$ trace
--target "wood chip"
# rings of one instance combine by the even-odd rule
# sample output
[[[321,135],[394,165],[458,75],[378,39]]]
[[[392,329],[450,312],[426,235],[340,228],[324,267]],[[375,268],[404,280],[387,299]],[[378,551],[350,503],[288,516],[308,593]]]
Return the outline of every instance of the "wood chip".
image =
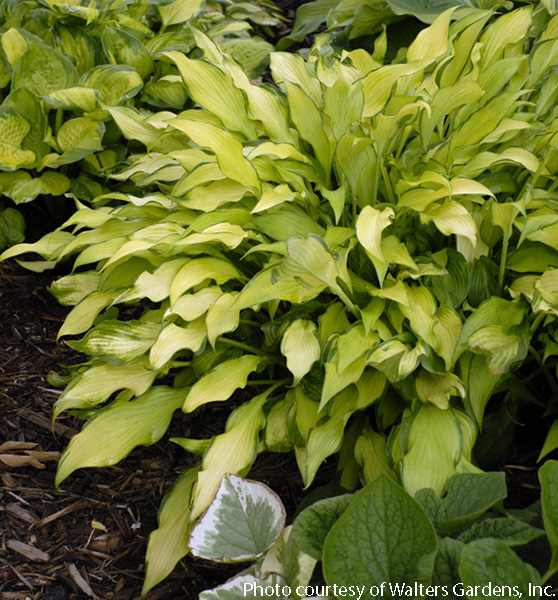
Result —
[[[96,599],[97,597],[91,588],[88,583],[82,576],[79,572],[76,566],[72,563],[65,563],[68,572],[71,579],[88,597]]]
[[[85,507],[88,506],[88,502],[80,500],[46,517],[35,522],[32,526],[43,526],[53,521],[70,513]]]
[[[5,511],[12,516],[28,524],[32,524],[39,520],[39,517],[35,514],[25,509],[16,503],[10,503],[5,507]]]
[[[78,430],[71,428],[60,423],[56,423],[52,424],[51,420],[47,418],[43,415],[26,408],[23,408],[18,411],[18,415],[28,421],[48,431],[52,431],[54,428],[54,433],[58,436],[65,437],[69,439],[78,433]]]
[[[50,555],[44,552],[39,549],[32,546],[24,543],[17,540],[12,539],[7,541],[7,546],[11,549],[20,554],[21,554],[31,561],[35,561],[46,562],[50,560]]]

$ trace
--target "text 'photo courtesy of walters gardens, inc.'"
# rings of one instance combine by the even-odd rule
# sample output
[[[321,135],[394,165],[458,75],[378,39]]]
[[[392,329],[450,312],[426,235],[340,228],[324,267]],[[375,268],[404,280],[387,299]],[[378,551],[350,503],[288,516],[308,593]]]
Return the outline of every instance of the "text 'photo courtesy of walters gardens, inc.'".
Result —
[[[412,584],[384,582],[379,585],[368,586],[352,585],[343,586],[337,585],[317,585],[299,586],[292,590],[290,586],[279,584],[264,586],[253,583],[243,583],[243,597],[263,597],[288,598],[293,595],[304,598],[346,598],[360,600],[375,597],[395,598],[399,597],[418,598],[518,598],[527,597],[550,598],[558,598],[558,588],[529,584],[528,589],[521,589],[516,585],[497,585],[490,583],[472,586],[459,583],[452,586],[442,585],[427,585],[416,583]]]

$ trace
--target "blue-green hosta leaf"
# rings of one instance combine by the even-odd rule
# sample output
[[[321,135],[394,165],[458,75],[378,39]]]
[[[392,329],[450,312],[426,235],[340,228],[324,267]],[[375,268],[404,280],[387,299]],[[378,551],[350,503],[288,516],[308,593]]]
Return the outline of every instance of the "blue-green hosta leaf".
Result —
[[[319,359],[321,351],[317,336],[317,328],[315,324],[308,320],[304,319],[295,319],[287,328],[282,338],[281,345],[281,353],[286,357],[287,367],[293,375],[295,385],[309,372],[313,364]]]
[[[78,77],[77,71],[70,59],[50,46],[28,42],[27,49],[21,57],[15,66],[12,78],[12,89],[14,90],[20,87],[25,87],[38,96],[46,95],[53,91],[65,88],[77,83]]]
[[[145,356],[131,363],[118,367],[107,364],[92,366],[75,378],[55,404],[54,419],[63,411],[75,408],[88,408],[102,403],[118,390],[126,389],[130,390],[137,396],[141,395],[150,387],[158,372],[151,369]]]
[[[548,460],[539,470],[538,474],[541,487],[541,497],[544,527],[552,552],[552,557],[549,567],[549,571],[555,573],[558,569],[558,461]]]
[[[242,91],[235,86],[230,76],[216,66],[202,60],[193,60],[177,52],[165,52],[166,56],[175,62],[193,100],[210,113],[214,114],[218,117],[228,130],[243,133],[249,140],[257,137],[254,122],[250,120],[247,114],[247,104]]]
[[[214,499],[200,520],[191,531],[189,543],[192,554],[202,558],[219,562],[239,562],[256,559],[269,549],[278,539],[285,525],[285,510],[278,496],[264,484],[247,480],[232,474],[226,474],[223,479]]]
[[[143,44],[134,36],[124,31],[116,29],[112,27],[105,26],[102,33],[101,38],[103,49],[109,60],[113,64],[127,65],[133,67],[144,81],[154,70],[154,64],[149,53]]]
[[[244,475],[248,473],[257,455],[260,444],[260,433],[265,426],[265,418],[263,410],[270,392],[271,388],[238,408],[228,418],[225,432],[213,438],[203,458],[202,466],[192,500],[192,519],[196,518],[205,511],[212,501],[222,479],[225,474],[230,473]]]
[[[335,523],[326,539],[323,554],[323,569],[326,582],[330,585],[356,585],[366,587],[390,583],[411,588],[411,595],[414,583],[430,583],[437,546],[436,535],[428,518],[419,505],[397,485],[385,477],[380,477],[362,490]]]
[[[192,491],[197,479],[198,468],[192,468],[181,474],[174,484],[171,490],[164,496],[158,515],[158,528],[151,533],[148,542],[146,556],[146,571],[142,594],[146,593],[171,573],[178,561],[188,553],[188,536],[192,526],[189,507]]]
[[[98,411],[85,425],[81,432],[73,437],[63,454],[58,466],[55,484],[58,486],[72,473],[79,468],[109,466],[116,464],[138,445],[150,445],[156,443],[166,431],[170,422],[173,412],[181,406],[184,398],[184,390],[160,386],[153,388],[137,398],[129,401],[116,401]]]
[[[80,78],[79,83],[84,86],[98,91],[99,95],[99,100],[107,106],[112,106],[119,105],[138,94],[143,86],[143,81],[141,77],[134,68],[124,65],[98,65],[91,69]]]
[[[419,19],[425,23],[432,23],[437,16],[449,9],[457,7],[470,7],[474,5],[467,0],[388,0],[388,5],[396,15],[412,15]]]
[[[254,79],[261,76],[268,65],[270,53],[274,50],[273,46],[267,42],[263,40],[251,37],[239,37],[226,40],[220,44],[221,49],[225,52],[232,55],[251,79]]]
[[[277,50],[284,50],[294,43],[302,41],[308,35],[318,30],[321,24],[326,22],[330,11],[339,5],[339,0],[317,0],[312,2],[304,3],[297,8],[295,21],[292,32],[287,36],[280,39],[277,45]]]
[[[150,350],[149,357],[151,365],[154,369],[161,369],[166,365],[176,352],[183,350],[188,350],[195,354],[202,346],[207,336],[207,330],[204,317],[192,321],[185,327],[180,327],[172,323],[164,327]]]
[[[241,143],[234,135],[215,125],[198,121],[177,118],[169,121],[171,126],[185,133],[197,144],[202,147],[208,147],[216,154],[218,163],[223,174],[242,185],[259,190],[260,186],[257,174],[253,166],[244,158]]]
[[[161,326],[157,323],[137,321],[122,322],[117,320],[105,320],[88,332],[82,340],[76,341],[67,341],[68,345],[78,351],[93,357],[99,357],[112,365],[117,366],[128,363],[143,355],[153,345]]]
[[[239,358],[233,359],[220,363],[208,373],[202,376],[192,387],[185,400],[183,408],[184,412],[192,412],[197,408],[209,402],[219,402],[228,400],[236,389],[245,387],[249,375],[256,370],[263,357],[251,355],[246,355]]]
[[[471,542],[463,548],[459,563],[459,573],[462,583],[459,588],[464,591],[475,589],[483,589],[497,591],[508,590],[519,597],[528,596],[533,586],[540,586],[540,575],[534,567],[524,562],[502,541],[491,539]]]

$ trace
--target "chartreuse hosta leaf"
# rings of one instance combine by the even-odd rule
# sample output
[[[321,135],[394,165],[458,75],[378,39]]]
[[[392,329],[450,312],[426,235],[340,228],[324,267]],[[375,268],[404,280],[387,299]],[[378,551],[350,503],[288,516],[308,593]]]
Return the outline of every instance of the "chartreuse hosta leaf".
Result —
[[[313,364],[319,359],[321,350],[317,337],[316,338],[317,330],[315,324],[308,320],[299,319],[292,322],[284,333],[281,344],[281,351],[286,358],[287,366],[295,378],[295,384],[299,382],[301,378],[309,372]]]
[[[196,518],[209,506],[222,478],[226,473],[245,474],[249,471],[257,455],[260,442],[260,433],[265,425],[264,407],[271,389],[237,408],[230,416],[227,421],[225,432],[213,438],[204,455],[197,483],[192,498],[192,518]]]
[[[198,469],[192,468],[181,474],[163,500],[158,514],[158,527],[150,535],[147,547],[146,560],[146,573],[142,593],[146,592],[168,576],[180,559],[184,557],[189,551],[188,536],[193,523],[190,517],[190,512],[188,508],[193,488],[196,482]]]
[[[277,495],[266,486],[260,483],[243,479],[233,474],[226,474],[223,478],[214,499],[205,513],[190,533],[189,544],[192,554],[202,558],[219,562],[241,562],[258,558],[276,542],[285,526],[285,510]]]
[[[158,441],[166,431],[174,411],[181,407],[185,393],[183,389],[173,389],[157,385],[134,400],[128,401],[117,400],[106,407],[99,410],[86,424],[81,432],[73,437],[62,457],[57,470],[56,485],[60,485],[72,472],[79,468],[109,466],[117,463],[138,445],[150,445]]]
[[[193,386],[185,399],[183,408],[185,412],[192,412],[197,408],[209,402],[219,402],[229,399],[236,389],[245,387],[249,375],[256,370],[264,358],[248,354],[239,358],[231,359],[221,363],[198,380]]]

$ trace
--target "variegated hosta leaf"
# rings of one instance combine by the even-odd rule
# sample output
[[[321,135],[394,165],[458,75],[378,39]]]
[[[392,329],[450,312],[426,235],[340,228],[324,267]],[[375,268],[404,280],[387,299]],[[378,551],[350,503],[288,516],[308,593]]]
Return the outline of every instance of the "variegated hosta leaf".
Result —
[[[276,542],[284,528],[286,515],[285,510],[278,496],[264,484],[243,479],[233,474],[226,474],[223,478],[213,501],[190,533],[189,544],[192,554],[202,558],[219,562],[241,562],[258,558]]]
[[[173,412],[181,406],[184,398],[184,390],[158,386],[151,389],[136,399],[129,401],[118,400],[97,412],[85,425],[81,432],[74,436],[62,456],[57,470],[56,485],[60,485],[70,474],[79,468],[109,466],[116,464],[138,445],[150,445],[158,441],[167,430]]]
[[[157,372],[151,369],[146,357],[141,358],[123,366],[113,366],[109,364],[96,365],[89,368],[75,378],[55,404],[54,417],[55,420],[62,411],[74,408],[85,408],[97,405],[108,399],[114,392],[124,389],[131,390],[137,397],[147,391],[155,379]]]
[[[78,351],[104,360],[111,365],[118,366],[128,363],[143,355],[153,344],[156,339],[160,329],[160,325],[155,323],[136,321],[121,322],[117,320],[106,320],[89,331],[83,339],[78,341],[67,341],[68,345]]]
[[[289,596],[283,595],[283,590],[287,590],[286,582],[281,576],[276,573],[270,573],[266,577],[260,578],[250,574],[238,575],[221,585],[215,588],[201,592],[199,595],[200,600],[241,600],[254,593],[262,587],[268,593],[273,592],[273,595],[277,596],[278,600],[288,600]],[[276,590],[280,591],[279,595],[276,594]]]

